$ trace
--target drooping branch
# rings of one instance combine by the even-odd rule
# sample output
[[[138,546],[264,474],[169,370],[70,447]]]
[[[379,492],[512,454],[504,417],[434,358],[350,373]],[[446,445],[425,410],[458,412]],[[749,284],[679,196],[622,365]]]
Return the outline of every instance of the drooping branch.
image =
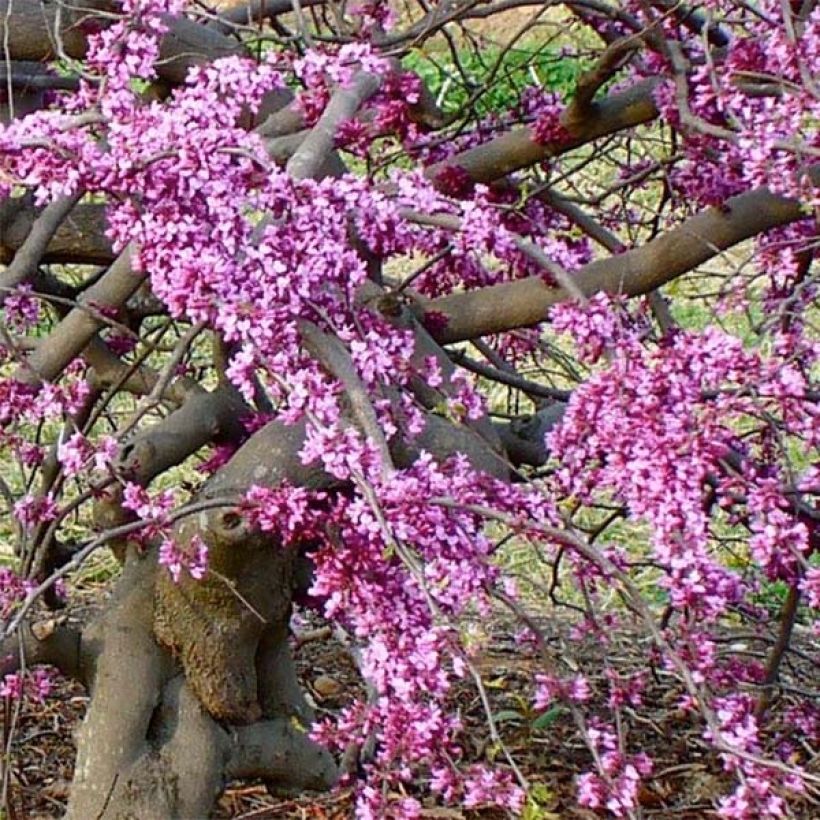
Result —
[[[437,414],[442,399],[455,394],[455,367],[444,349],[420,323],[409,306],[393,293],[385,293],[381,287],[370,281],[361,287],[358,297],[362,303],[378,313],[394,327],[412,331],[414,339],[413,349],[407,364],[419,374],[424,374],[428,360],[434,359],[444,379],[437,389],[431,388],[421,375],[411,378],[409,386],[415,398],[428,412],[424,431],[415,441],[407,442],[397,435],[390,443],[391,452],[398,467],[407,466],[413,462],[422,448],[440,460],[457,451],[464,453],[477,469],[507,479],[510,467],[503,453],[503,448],[495,429],[487,416],[457,424]]]
[[[800,600],[800,590],[797,584],[792,583],[789,589],[781,611],[778,636],[769,656],[764,678],[755,711],[756,717],[761,719],[773,701],[782,661],[791,642],[791,637],[797,618],[797,613]]]
[[[304,321],[300,323],[300,334],[305,345],[311,353],[344,387],[353,418],[363,432],[380,452],[383,469],[387,472],[392,472],[394,467],[387,443],[375,410],[368,396],[367,391],[357,373],[349,353],[340,340],[323,332],[315,324]]]
[[[530,380],[519,375],[515,371],[509,372],[470,358],[464,351],[456,351],[452,357],[454,362],[480,377],[515,388],[533,397],[552,400],[556,399],[565,400],[570,396],[568,391],[550,387]]]
[[[578,288],[588,297],[600,292],[630,296],[645,294],[688,272],[739,242],[806,216],[806,212],[799,202],[773,194],[766,188],[760,188],[728,199],[723,207],[711,207],[637,249],[588,264],[573,275]],[[538,276],[447,296],[425,302],[422,311],[431,318],[431,333],[441,343],[450,343],[536,324],[546,319],[550,307],[573,297],[564,288],[551,286]],[[811,173],[812,180],[820,180],[820,166],[815,166]]]

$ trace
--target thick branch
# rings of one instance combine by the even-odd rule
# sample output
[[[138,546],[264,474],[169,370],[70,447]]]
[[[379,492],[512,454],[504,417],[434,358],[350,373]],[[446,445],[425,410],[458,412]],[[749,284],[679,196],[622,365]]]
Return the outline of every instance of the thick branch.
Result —
[[[23,660],[28,668],[40,664],[54,666],[67,676],[87,684],[90,678],[89,670],[94,661],[83,650],[83,644],[80,630],[66,625],[52,622],[45,623],[33,625],[26,623],[12,636],[5,640],[0,648],[0,678],[19,669]]]
[[[116,355],[101,338],[95,336],[82,352],[82,356],[91,369],[88,378],[89,384],[96,389],[117,389],[139,396],[146,396],[156,389],[161,374],[144,364],[135,364],[126,362]],[[199,383],[188,377],[176,378],[162,390],[161,400],[178,406],[182,404],[192,392],[204,392]]]
[[[153,639],[151,632],[153,605],[153,579],[156,572],[156,555],[130,556],[111,604],[96,626],[104,646],[98,660],[92,700],[78,736],[78,755],[68,817],[78,820],[102,816],[109,797],[117,784],[120,772],[148,751],[146,736],[157,701],[157,695],[169,673],[169,663]]]
[[[76,90],[79,86],[79,80],[73,76],[64,76],[49,72],[48,68],[40,63],[24,61],[12,61],[14,62],[0,64],[0,82],[4,86],[10,83],[12,87],[23,91],[46,90]]]
[[[293,12],[294,8],[293,0],[247,0],[220,13],[219,22],[215,25],[222,31],[228,30],[235,25],[245,25],[258,24],[262,20]],[[324,4],[327,0],[300,0],[300,5],[305,8]]]
[[[232,737],[234,744],[233,754],[227,767],[228,776],[234,778],[260,778],[273,784],[301,790],[326,790],[333,786],[338,776],[337,769],[332,757],[325,749],[310,739],[304,731],[293,726],[291,721],[286,719],[275,719],[235,728]]]
[[[244,429],[239,420],[248,410],[233,388],[223,387],[210,392],[199,390],[192,392],[180,407],[161,421],[143,431],[123,447],[117,462],[118,471],[132,481],[146,485],[158,475],[181,462],[207,444],[219,438],[238,439]]]
[[[337,131],[341,124],[354,116],[360,105],[378,90],[381,78],[360,71],[356,76],[349,87],[341,87],[336,90],[321,116],[311,131],[288,162],[286,168],[289,174],[296,179],[304,179],[315,177],[321,170],[333,150]]]
[[[0,0],[0,37],[8,45],[9,57],[13,60],[41,62],[59,57],[61,48],[68,57],[82,59],[87,49],[86,35],[88,19],[95,17],[95,12],[111,13],[119,10],[119,5],[111,0],[85,0],[77,5],[61,2],[47,3],[16,0]],[[157,72],[162,79],[172,83],[182,83],[191,67],[223,57],[239,53],[243,50],[240,44],[216,31],[184,18],[169,18],[165,20],[168,30],[161,43]],[[104,23],[111,19],[100,16],[94,19]]]
[[[577,83],[572,102],[567,111],[567,120],[578,121],[592,113],[592,102],[595,95],[606,82],[626,64],[636,50],[640,47],[641,43],[637,37],[621,38],[609,45],[593,68],[581,75]]]
[[[569,138],[558,142],[543,144],[536,142],[531,128],[521,128],[463,152],[429,167],[426,171],[428,178],[435,180],[444,168],[457,166],[468,172],[473,182],[488,183],[501,179],[509,174],[565,152],[604,136],[649,122],[659,116],[652,95],[661,78],[652,78],[638,83],[627,90],[610,96],[585,108],[583,118],[569,119],[563,123],[569,134]]]
[[[739,242],[776,227],[793,222],[807,215],[800,203],[773,194],[765,187],[729,199],[723,207],[710,208],[641,247],[623,254],[592,262],[579,270],[574,277],[579,288],[588,297],[600,291],[631,296],[645,294],[693,269]],[[550,307],[573,297],[565,289],[548,285],[540,276],[448,296],[426,302],[423,306],[425,315],[431,315],[432,333],[440,343],[450,343],[536,324],[546,319]],[[811,175],[815,182],[820,181],[820,166],[815,166]],[[441,318],[447,319],[442,328]]]
[[[4,302],[10,291],[29,279],[33,275],[56,231],[76,204],[82,194],[67,197],[54,201],[43,210],[32,224],[29,234],[16,254],[12,263],[0,275],[0,307]]]
[[[667,14],[672,15],[674,19],[696,34],[705,34],[711,45],[721,47],[728,45],[731,40],[729,33],[711,21],[708,15],[702,10],[676,0],[652,0],[652,5]]]
[[[516,466],[527,465],[539,467],[545,464],[549,456],[545,442],[545,436],[563,417],[567,405],[563,402],[557,402],[532,415],[519,418],[507,423],[497,425],[497,429],[504,447],[511,461]]]
[[[33,353],[18,370],[14,377],[31,384],[36,384],[41,381],[51,381],[58,377],[69,363],[78,356],[105,323],[99,312],[118,311],[136,291],[145,279],[145,274],[135,272],[131,267],[131,252],[127,247],[103,276],[82,295],[79,306],[71,310],[50,334],[44,338]]]
[[[44,252],[41,261],[47,263],[62,263],[109,264],[115,256],[105,232],[105,206],[98,204],[82,204],[75,207],[57,227]],[[0,202],[0,263],[8,264],[22,247],[42,212],[34,207],[26,197],[17,197]]]

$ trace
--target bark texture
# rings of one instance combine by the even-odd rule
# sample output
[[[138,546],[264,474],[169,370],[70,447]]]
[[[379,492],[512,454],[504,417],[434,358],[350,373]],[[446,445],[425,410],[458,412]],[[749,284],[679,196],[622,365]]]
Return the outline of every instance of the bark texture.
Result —
[[[180,520],[173,536],[181,546],[201,538],[209,547],[210,572],[199,582],[185,575],[175,584],[166,569],[157,567],[157,556],[129,547],[119,588],[105,614],[83,634],[84,645],[97,649],[90,708],[79,734],[77,768],[68,817],[74,820],[96,817],[108,820],[208,817],[228,777],[259,777],[275,790],[327,789],[335,782],[337,769],[331,756],[306,736],[313,714],[302,693],[288,646],[288,621],[301,558],[297,549],[283,550],[274,539],[250,528],[229,503]],[[329,486],[324,472],[304,467],[298,457],[304,430],[274,422],[252,437],[204,487],[197,500],[235,498],[254,484],[273,486],[285,480],[308,487]]]

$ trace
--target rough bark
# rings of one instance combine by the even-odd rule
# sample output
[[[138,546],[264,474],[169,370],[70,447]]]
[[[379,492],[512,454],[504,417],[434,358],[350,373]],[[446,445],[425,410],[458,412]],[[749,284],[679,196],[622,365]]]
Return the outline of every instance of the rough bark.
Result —
[[[221,507],[181,520],[173,535],[182,547],[196,537],[208,541],[211,571],[202,582],[184,576],[176,585],[166,570],[157,567],[156,554],[130,548],[117,594],[103,616],[86,630],[82,640],[98,651],[90,707],[78,737],[78,761],[68,818],[98,817],[107,820],[208,817],[228,777],[259,776],[273,788],[326,789],[336,780],[336,767],[331,757],[304,734],[313,717],[300,689],[287,642],[297,551],[280,549],[272,538],[250,530],[234,509]],[[277,483],[285,478],[311,482],[319,474],[302,467],[296,454],[300,440],[297,430],[284,429],[278,447],[265,440],[264,459],[254,439],[203,489],[200,499],[236,494],[257,481]]]
[[[236,511],[216,511],[200,515],[174,534],[179,543],[190,543],[194,535],[205,540],[209,550],[209,573],[200,582],[185,576],[176,584],[167,572],[160,573],[156,589],[155,631],[160,642],[173,650],[178,656],[194,693],[210,714],[219,719],[238,724],[251,723],[262,717],[255,658],[266,630],[273,628],[282,633],[289,619],[296,553],[281,548],[273,539],[249,531]]]

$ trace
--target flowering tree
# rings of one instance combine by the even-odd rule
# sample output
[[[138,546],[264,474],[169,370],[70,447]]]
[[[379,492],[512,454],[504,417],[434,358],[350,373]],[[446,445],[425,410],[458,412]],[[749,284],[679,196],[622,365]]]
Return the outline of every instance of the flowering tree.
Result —
[[[652,776],[653,759],[629,742],[651,672],[729,773],[718,812],[732,818],[782,817],[817,790],[820,776],[805,763],[820,740],[820,718],[809,680],[783,676],[796,631],[817,637],[820,458],[816,253],[820,171],[820,11],[813,2],[535,2],[503,0],[402,3],[263,0],[220,10],[182,0],[87,0],[83,3],[2,1],[4,57],[0,227],[3,377],[0,386],[2,492],[15,539],[16,569],[2,572],[5,697],[47,695],[47,663],[90,688],[69,809],[70,818],[206,817],[229,778],[260,778],[275,788],[328,789],[341,779],[357,781],[359,815],[417,817],[422,793],[467,806],[493,802],[517,813],[525,802],[527,782],[511,755],[481,766],[464,761],[459,717],[446,703],[453,680],[470,676],[486,704],[475,648],[459,627],[466,616],[505,609],[521,626],[521,649],[535,658],[533,709],[564,705],[588,747],[589,768],[578,776],[578,802],[620,816],[639,816],[641,780]],[[316,722],[294,671],[287,635],[294,605],[312,608],[350,635],[369,695],[330,721]],[[645,643],[646,669],[630,674],[605,654],[604,674],[553,648],[530,610],[536,596],[504,572],[498,547],[511,540],[531,551],[531,571],[552,579],[543,599],[564,607],[576,633],[606,643],[626,628]],[[44,608],[61,606],[73,571],[102,546],[115,551],[123,570],[104,612],[80,632],[44,619]],[[516,43],[532,56],[510,83],[506,59]],[[203,480],[175,484],[161,478],[185,461]],[[481,52],[493,27],[506,31],[504,49]],[[725,640],[742,627],[759,652]]]

